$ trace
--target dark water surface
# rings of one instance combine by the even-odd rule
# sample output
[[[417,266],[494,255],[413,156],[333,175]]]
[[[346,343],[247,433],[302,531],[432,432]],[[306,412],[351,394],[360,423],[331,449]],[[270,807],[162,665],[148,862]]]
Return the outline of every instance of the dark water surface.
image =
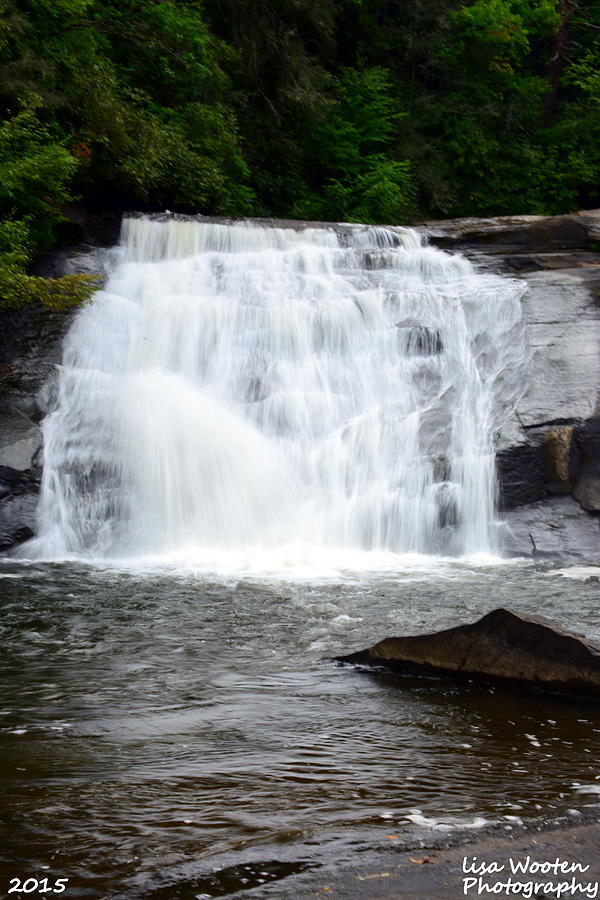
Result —
[[[476,568],[443,562],[394,574],[339,577],[316,582],[214,577],[163,571],[129,572],[72,564],[35,564],[0,561],[0,767],[4,858],[1,890],[8,890],[8,877],[70,878],[65,897],[204,898],[222,896],[304,896],[297,884],[333,859],[345,861],[365,847],[394,840],[413,844],[464,829],[471,833],[489,823],[504,831],[548,817],[594,814],[600,809],[600,711],[591,704],[476,687],[454,688],[435,681],[405,681],[334,665],[327,657],[369,645],[384,636],[429,630],[464,622],[500,605],[545,615],[567,627],[600,639],[599,584],[547,574],[552,567],[521,563]]]

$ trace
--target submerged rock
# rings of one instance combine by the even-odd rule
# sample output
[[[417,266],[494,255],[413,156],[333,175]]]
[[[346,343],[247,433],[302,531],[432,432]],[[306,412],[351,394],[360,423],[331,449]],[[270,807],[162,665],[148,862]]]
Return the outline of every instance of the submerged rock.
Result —
[[[536,688],[600,698],[600,645],[556,626],[551,622],[540,617],[528,616],[500,607],[473,623],[430,634],[385,639],[371,648],[338,658],[340,662],[384,666],[402,674],[434,675],[473,680],[498,681],[526,688]]]

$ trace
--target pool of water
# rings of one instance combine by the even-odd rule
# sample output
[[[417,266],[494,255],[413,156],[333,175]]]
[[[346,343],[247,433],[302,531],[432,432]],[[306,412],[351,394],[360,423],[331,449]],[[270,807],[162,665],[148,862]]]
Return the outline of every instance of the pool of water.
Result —
[[[425,559],[379,573],[332,572],[315,576],[214,575],[176,568],[127,569],[69,563],[0,562],[0,768],[5,890],[8,877],[69,877],[67,897],[207,898],[225,896],[304,896],[293,879],[307,883],[327,862],[349,860],[367,846],[429,842],[442,835],[472,833],[488,826],[508,830],[552,817],[595,815],[600,809],[600,710],[591,703],[366,673],[333,662],[331,657],[370,645],[384,636],[433,630],[468,621],[500,605],[547,616],[565,627],[600,639],[599,584],[551,574],[552,566],[523,561],[478,564]]]

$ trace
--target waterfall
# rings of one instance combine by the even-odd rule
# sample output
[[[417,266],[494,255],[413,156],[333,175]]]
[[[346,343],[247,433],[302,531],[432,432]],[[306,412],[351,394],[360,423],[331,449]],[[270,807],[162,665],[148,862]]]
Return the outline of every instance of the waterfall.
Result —
[[[311,552],[372,552],[459,555],[495,551],[494,435],[520,391],[524,355],[520,300],[523,283],[477,272],[466,259],[430,247],[411,229],[364,226],[276,227],[263,223],[230,224],[166,216],[126,218],[116,263],[104,289],[78,312],[66,340],[56,408],[44,422],[44,467],[37,538],[28,545],[27,554],[47,558],[177,558],[208,560],[280,551],[308,560]]]

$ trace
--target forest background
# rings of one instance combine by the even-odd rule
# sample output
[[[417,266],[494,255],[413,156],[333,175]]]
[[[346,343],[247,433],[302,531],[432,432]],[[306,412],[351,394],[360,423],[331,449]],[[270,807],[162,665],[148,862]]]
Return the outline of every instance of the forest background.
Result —
[[[345,221],[408,223],[418,218],[528,213],[551,214],[600,205],[600,3],[587,0],[202,0],[0,0],[0,307],[14,307],[35,299],[54,306],[83,300],[93,285],[83,275],[48,281],[28,274],[34,254],[64,238],[64,209],[77,200],[91,208],[131,209]]]

